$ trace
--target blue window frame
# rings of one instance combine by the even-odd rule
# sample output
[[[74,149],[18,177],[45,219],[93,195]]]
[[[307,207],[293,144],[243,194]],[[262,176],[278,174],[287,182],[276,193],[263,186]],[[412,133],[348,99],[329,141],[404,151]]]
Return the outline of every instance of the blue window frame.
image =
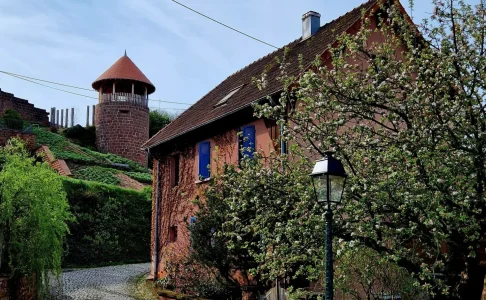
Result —
[[[256,148],[255,133],[255,126],[253,125],[249,125],[243,127],[240,132],[241,132],[240,136],[239,137],[239,160],[240,162],[243,157],[253,158],[254,153]]]
[[[210,144],[209,140],[204,142],[200,142],[199,145],[199,169],[198,171],[199,179],[206,179],[210,177]]]
[[[197,218],[195,216],[191,216],[189,222],[190,226],[193,226],[195,223]]]

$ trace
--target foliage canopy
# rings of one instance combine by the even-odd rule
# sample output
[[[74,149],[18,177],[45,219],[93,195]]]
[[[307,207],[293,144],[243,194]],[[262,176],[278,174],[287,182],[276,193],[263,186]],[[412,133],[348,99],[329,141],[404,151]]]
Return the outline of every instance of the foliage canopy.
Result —
[[[63,245],[68,229],[67,223],[73,220],[63,187],[61,178],[51,170],[47,164],[35,162],[34,158],[31,158],[19,140],[12,140],[5,148],[0,149],[0,158],[2,165],[0,173],[0,270],[4,271],[11,276],[9,283],[11,296],[15,299],[16,286],[22,276],[34,281],[33,276],[35,274],[35,282],[40,296],[44,292],[49,280],[48,272],[52,272],[56,275],[61,272],[61,260],[63,252]]]

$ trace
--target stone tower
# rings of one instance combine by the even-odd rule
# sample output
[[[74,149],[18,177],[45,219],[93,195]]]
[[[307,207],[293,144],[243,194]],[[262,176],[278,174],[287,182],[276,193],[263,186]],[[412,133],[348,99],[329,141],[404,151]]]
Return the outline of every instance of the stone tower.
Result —
[[[126,54],[125,50],[125,55],[118,59],[115,63],[93,82],[92,87],[99,92],[99,102],[96,106],[95,113],[96,139],[96,144],[99,151],[116,154],[147,166],[147,156],[145,152],[141,150],[141,146],[149,137],[149,118],[148,95],[155,91],[155,87]]]

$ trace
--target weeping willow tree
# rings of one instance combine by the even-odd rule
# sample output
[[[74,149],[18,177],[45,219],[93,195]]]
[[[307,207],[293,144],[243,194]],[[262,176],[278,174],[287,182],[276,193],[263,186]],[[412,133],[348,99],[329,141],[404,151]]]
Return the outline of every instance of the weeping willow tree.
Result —
[[[47,164],[36,162],[34,158],[30,157],[20,140],[12,140],[8,145],[0,150],[0,162],[1,166],[0,177],[0,272],[9,274],[9,298],[17,299],[21,280],[27,280],[28,284],[36,287],[38,295],[41,299],[48,288],[48,273],[52,272],[56,276],[60,273],[64,239],[68,231],[67,222],[72,220],[72,216],[68,210],[68,205],[60,177],[51,170]]]

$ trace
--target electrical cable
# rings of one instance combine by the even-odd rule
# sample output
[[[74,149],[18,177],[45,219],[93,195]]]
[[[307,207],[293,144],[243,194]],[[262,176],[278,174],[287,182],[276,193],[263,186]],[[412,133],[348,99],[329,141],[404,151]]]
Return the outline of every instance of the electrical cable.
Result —
[[[276,49],[280,49],[279,48],[273,45],[263,41],[257,38],[245,33],[238,30],[230,26],[216,20],[206,15],[187,6],[177,1],[173,0],[172,1],[179,5],[200,15],[208,19],[225,27],[234,31],[250,38],[266,45],[272,47]]]

